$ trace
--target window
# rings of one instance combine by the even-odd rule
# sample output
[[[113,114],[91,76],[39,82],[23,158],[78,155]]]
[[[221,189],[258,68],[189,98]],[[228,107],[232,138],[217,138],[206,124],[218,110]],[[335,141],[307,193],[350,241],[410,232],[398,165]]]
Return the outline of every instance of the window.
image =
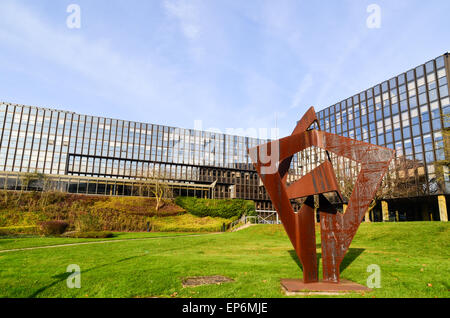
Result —
[[[427,151],[425,154],[425,160],[428,162],[434,162],[434,155],[433,151]]]
[[[431,62],[426,63],[426,72],[429,73],[433,72],[434,70],[434,61],[429,61]]]
[[[441,103],[443,110],[446,107],[450,105],[450,98],[448,97],[446,98],[441,99]]]
[[[427,102],[427,100],[426,93],[422,93],[424,94],[420,94],[419,97],[419,104],[422,105],[426,104]]]
[[[421,137],[415,137],[413,140],[414,146],[420,146],[422,145],[422,141]],[[421,152],[421,150],[417,150],[419,151],[415,151],[417,152]]]
[[[436,152],[436,160],[439,161],[444,160],[445,158],[445,154],[443,150],[444,149],[437,149]]]
[[[411,70],[407,72],[407,81],[409,82],[414,80],[414,70]]]
[[[441,128],[441,122],[439,118],[438,119],[434,119],[432,122],[433,128],[434,131],[441,130],[442,126]]]
[[[393,104],[392,107],[392,114],[394,115],[399,113],[399,105],[397,104]]]
[[[425,111],[421,113],[422,122],[423,121],[428,121],[430,118],[428,110],[425,110]]]
[[[447,83],[446,85],[440,86],[439,91],[441,98],[443,97],[447,97],[449,95],[449,91]],[[431,100],[431,97],[430,98]]]
[[[404,141],[405,147],[405,152],[407,155],[412,154],[412,146],[411,141],[412,140],[408,139]]]
[[[402,112],[401,115],[402,122],[403,121],[407,120],[409,119],[409,115],[407,111],[406,112]]]
[[[437,69],[439,69],[445,66],[444,57],[442,56],[436,59],[436,65]]]
[[[394,78],[392,78],[389,82],[391,88],[397,87],[396,86],[396,79]]]
[[[392,143],[393,139],[392,141],[392,134],[390,133],[389,132],[386,136],[386,141],[385,139],[386,143]]]
[[[376,111],[376,116],[377,120],[378,120],[382,119],[382,115],[381,110],[377,110],[379,111]]]
[[[400,108],[402,112],[407,111],[408,109],[407,101],[405,100],[400,103]]]
[[[413,136],[418,136],[422,133],[420,131],[420,127],[417,123],[417,125],[413,125],[412,128]]]
[[[375,85],[374,92],[375,97],[376,96],[380,95],[380,87],[378,84],[376,87]]]
[[[416,76],[418,77],[422,77],[424,74],[424,69],[423,65],[416,68]]]
[[[431,90],[429,92],[430,102],[432,102],[436,100],[438,99],[436,98],[438,98],[436,89]]]

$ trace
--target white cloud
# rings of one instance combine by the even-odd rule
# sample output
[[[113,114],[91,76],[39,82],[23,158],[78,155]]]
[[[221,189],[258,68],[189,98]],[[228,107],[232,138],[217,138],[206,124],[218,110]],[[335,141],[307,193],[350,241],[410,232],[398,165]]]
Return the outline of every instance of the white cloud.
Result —
[[[312,75],[309,73],[305,75],[305,76],[302,80],[294,96],[290,107],[291,109],[301,107],[308,106],[306,105],[301,105],[304,101],[305,94],[312,88],[313,84],[313,79]]]
[[[49,65],[51,69],[43,71],[39,76],[49,76],[62,83],[76,77],[74,91],[82,92],[89,99],[94,96],[106,101],[94,108],[90,105],[78,105],[78,110],[100,116],[106,109],[110,116],[120,116],[130,120],[149,121],[144,118],[149,116],[153,122],[167,120],[167,112],[172,113],[171,120],[178,120],[185,115],[191,116],[195,108],[202,108],[206,102],[209,112],[213,112],[217,105],[208,83],[203,83],[200,79],[191,77],[187,81],[182,68],[151,52],[146,52],[147,56],[142,58],[125,54],[108,39],[90,38],[83,28],[75,32],[64,27],[52,25],[46,19],[26,6],[14,1],[2,0],[0,4],[0,43],[12,50],[21,52],[41,70],[45,65]],[[21,59],[10,63],[22,64]],[[130,110],[123,114],[124,105]],[[8,58],[2,55],[0,51],[0,58]],[[22,63],[29,63],[26,59]]]
[[[173,1],[165,0],[163,4],[167,14],[172,17],[177,19],[180,25],[181,30],[185,37],[190,40],[194,40],[198,38],[200,34],[200,27],[198,23],[198,19],[199,13],[196,6],[194,5],[192,1],[181,0]]]
[[[342,74],[344,65],[349,62],[349,60],[354,53],[359,49],[367,33],[364,28],[363,31],[357,34],[351,39],[349,40],[343,48],[340,54],[334,62],[326,74],[326,78],[322,81],[323,85],[318,95],[317,99],[317,103],[321,108],[331,106],[326,104],[325,105],[328,96],[331,90],[335,90],[338,86],[337,83],[341,81],[340,77]],[[359,92],[354,92],[355,94]]]
[[[65,68],[79,73],[106,88],[115,89],[146,98],[155,96],[159,83],[169,80],[174,75],[166,70],[162,70],[148,61],[130,61],[123,57],[115,50],[111,46],[107,40],[90,41],[77,33],[71,34],[57,29],[47,24],[26,7],[10,1],[3,1],[0,5],[0,38],[2,42],[49,61],[56,63]],[[153,79],[157,76],[158,80]]]

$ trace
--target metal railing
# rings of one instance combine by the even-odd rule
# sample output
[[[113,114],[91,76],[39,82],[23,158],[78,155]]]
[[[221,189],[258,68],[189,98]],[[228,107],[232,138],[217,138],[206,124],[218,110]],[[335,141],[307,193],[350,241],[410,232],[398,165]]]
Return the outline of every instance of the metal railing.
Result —
[[[268,215],[263,216],[259,214],[255,216],[248,216],[244,215],[240,218],[236,220],[231,223],[226,227],[224,222],[222,229],[223,232],[227,231],[227,229],[233,231],[236,226],[240,224],[244,225],[249,223],[252,224],[281,224],[281,222],[278,217],[278,214],[274,211],[269,211],[257,210],[258,213],[266,214]],[[273,219],[268,219],[271,218]]]
[[[247,218],[249,218],[245,215],[244,214],[241,218],[234,221],[230,224],[229,228],[232,229],[237,225],[241,223],[246,224],[247,222]]]
[[[256,210],[257,214],[258,212],[257,219],[257,224],[281,224],[281,222],[276,211],[260,210]]]

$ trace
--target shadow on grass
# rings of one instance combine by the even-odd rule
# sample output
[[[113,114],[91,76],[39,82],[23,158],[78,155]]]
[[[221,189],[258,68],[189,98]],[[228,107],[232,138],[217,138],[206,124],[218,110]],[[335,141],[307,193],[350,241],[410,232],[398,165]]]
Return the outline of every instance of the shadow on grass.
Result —
[[[340,271],[341,273],[357,258],[363,253],[365,249],[359,248],[349,248],[340,266]],[[303,273],[303,267],[297,255],[295,250],[289,250],[289,253],[291,257],[297,264],[302,271]],[[321,257],[321,253],[317,253],[317,264],[320,264]],[[319,246],[320,248],[320,243]]]
[[[39,289],[29,296],[29,298],[34,298],[38,296],[39,294],[52,287],[66,280],[74,272],[63,272],[63,273],[52,276],[51,278],[56,279],[56,280],[49,284]],[[138,256],[133,256],[121,259],[115,262],[113,262],[93,267],[86,270],[82,270],[81,273],[83,274],[87,272],[99,269],[110,265],[127,261],[133,259],[145,256],[146,255],[140,255]]]

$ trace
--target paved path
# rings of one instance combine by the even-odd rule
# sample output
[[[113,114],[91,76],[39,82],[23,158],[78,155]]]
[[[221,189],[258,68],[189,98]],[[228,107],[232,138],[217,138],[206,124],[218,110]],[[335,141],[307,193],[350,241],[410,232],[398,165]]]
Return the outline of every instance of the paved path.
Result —
[[[215,233],[201,234],[180,235],[176,236],[160,236],[156,237],[138,238],[122,239],[103,241],[96,241],[76,243],[72,243],[55,245],[43,246],[33,247],[21,248],[5,250],[0,250],[0,254],[10,252],[23,251],[41,249],[55,248],[76,246],[94,244],[100,244],[131,241],[145,240],[164,239],[193,237],[206,236],[222,234],[224,233],[220,232],[213,232]]]
[[[255,224],[254,224],[249,223],[245,224],[242,226],[231,231],[234,232],[239,231],[245,229],[254,225],[257,225]]]

